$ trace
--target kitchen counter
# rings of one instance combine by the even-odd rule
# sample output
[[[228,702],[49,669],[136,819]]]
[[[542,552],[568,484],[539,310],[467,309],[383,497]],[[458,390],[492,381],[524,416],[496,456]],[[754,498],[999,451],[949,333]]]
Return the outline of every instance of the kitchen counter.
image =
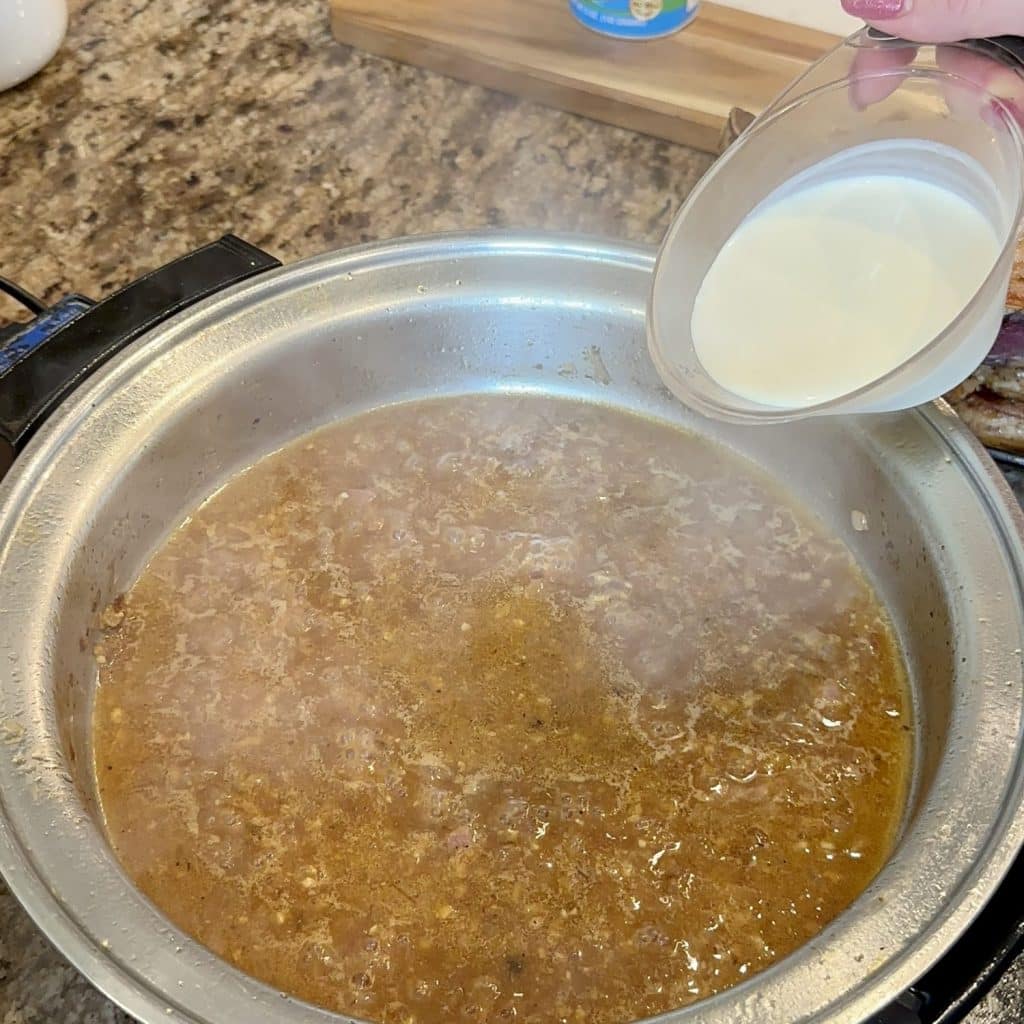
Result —
[[[316,0],[285,4],[271,0],[86,0],[72,20],[68,41],[54,63],[35,79],[0,97],[0,203],[5,229],[0,249],[2,272],[50,298],[71,289],[103,295],[144,271],[230,230],[286,261],[369,240],[405,234],[491,226],[566,230],[656,242],[674,209],[709,163],[707,156],[525,103],[340,47],[328,34],[326,4]]]
[[[340,47],[329,37],[325,7],[317,0],[79,0],[64,47],[53,63],[35,79],[0,97],[0,210],[5,230],[0,241],[0,272],[50,300],[72,290],[98,298],[153,267],[230,230],[287,261],[364,241],[404,234],[490,226],[575,231],[656,243],[677,206],[710,162],[705,155],[521,102]],[[0,1024],[126,1024],[127,1020],[53,951],[0,885]],[[1024,966],[1021,961],[970,1019],[972,1024],[1015,1024],[1024,1018]],[[10,315],[15,307],[0,304],[0,316]]]

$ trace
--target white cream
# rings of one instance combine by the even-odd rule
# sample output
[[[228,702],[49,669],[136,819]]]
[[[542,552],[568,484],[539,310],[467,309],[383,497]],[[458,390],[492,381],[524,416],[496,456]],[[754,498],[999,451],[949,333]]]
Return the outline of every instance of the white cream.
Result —
[[[878,175],[840,178],[808,186],[771,202],[743,221],[715,258],[697,294],[691,324],[695,350],[705,370],[719,385],[741,397],[774,407],[799,408],[838,398],[878,379],[918,352],[958,316],[982,284],[998,256],[1001,244],[993,225],[978,208],[953,191],[912,177]]]

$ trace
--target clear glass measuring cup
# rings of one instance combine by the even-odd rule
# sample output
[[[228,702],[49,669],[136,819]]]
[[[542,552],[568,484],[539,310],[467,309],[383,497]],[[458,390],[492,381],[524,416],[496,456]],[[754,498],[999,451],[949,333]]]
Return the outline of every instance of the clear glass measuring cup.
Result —
[[[782,422],[811,416],[897,410],[928,402],[958,385],[981,363],[999,331],[1024,205],[1024,62],[1024,40],[1000,39],[931,46],[912,44],[866,29],[850,37],[801,76],[745,130],[694,189],[671,225],[658,256],[648,315],[649,350],[667,386],[688,405],[708,415],[736,422]],[[880,378],[830,401],[792,408],[764,405],[726,390],[705,371],[695,349],[690,325],[699,288],[721,248],[753,209],[797,185],[812,184],[834,175],[887,174],[911,175],[958,192],[989,218],[1002,245],[980,288],[955,320],[915,354]],[[743,282],[737,280],[736,303],[744,302]]]

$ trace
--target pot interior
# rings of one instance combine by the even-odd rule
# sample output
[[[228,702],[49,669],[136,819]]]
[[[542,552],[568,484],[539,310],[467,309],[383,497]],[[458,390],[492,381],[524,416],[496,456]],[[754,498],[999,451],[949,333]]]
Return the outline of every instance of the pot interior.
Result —
[[[70,958],[142,1020],[247,1021],[341,1019],[281,996],[233,971],[174,930],[125,878],[104,839],[90,757],[90,723],[100,612],[130,585],[172,529],[237,472],[310,430],[369,409],[418,398],[481,393],[539,393],[620,408],[677,425],[758,464],[850,549],[890,611],[906,660],[914,699],[915,769],[900,840],[886,869],[855,905],[806,948],[746,984],[678,1015],[678,1020],[764,1021],[763,1003],[787,1007],[786,1020],[855,1020],[838,1006],[874,1008],[892,998],[936,959],[942,942],[926,944],[926,935],[955,937],[1009,864],[1017,840],[1012,819],[1020,797],[1020,542],[1009,524],[1008,501],[961,429],[940,410],[765,428],[737,428],[706,421],[685,410],[661,385],[645,351],[644,310],[651,266],[648,254],[597,245],[463,239],[457,242],[425,242],[325,258],[241,286],[176,318],[132,348],[73,399],[38,439],[0,491],[0,595],[14,627],[1,642],[0,675],[10,737],[0,767],[6,814],[5,874],[32,913]]]

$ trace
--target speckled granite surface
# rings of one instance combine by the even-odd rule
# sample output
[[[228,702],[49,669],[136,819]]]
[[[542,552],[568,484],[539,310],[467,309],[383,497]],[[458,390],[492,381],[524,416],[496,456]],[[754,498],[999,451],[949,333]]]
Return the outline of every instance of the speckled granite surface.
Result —
[[[230,229],[287,261],[357,242],[396,235],[492,225],[570,230],[656,241],[667,224],[672,210],[707,165],[707,158],[673,146],[554,112],[355,52],[331,41],[323,0],[87,0],[74,18],[65,48],[38,78],[0,97],[0,202],[5,230],[0,249],[3,272],[50,296],[71,288],[100,295],[147,269]]]
[[[98,298],[140,273],[231,230],[287,261],[357,242],[403,234],[491,225],[576,231],[656,242],[675,207],[707,166],[707,157],[346,50],[331,41],[321,0],[78,0],[67,43],[54,62],[39,77],[0,97],[0,271],[50,299],[74,289]],[[128,1020],[55,953],[0,885],[0,1024],[128,1024]],[[1024,969],[1021,962],[971,1018],[971,1024],[1014,1024],[1024,1019]]]

